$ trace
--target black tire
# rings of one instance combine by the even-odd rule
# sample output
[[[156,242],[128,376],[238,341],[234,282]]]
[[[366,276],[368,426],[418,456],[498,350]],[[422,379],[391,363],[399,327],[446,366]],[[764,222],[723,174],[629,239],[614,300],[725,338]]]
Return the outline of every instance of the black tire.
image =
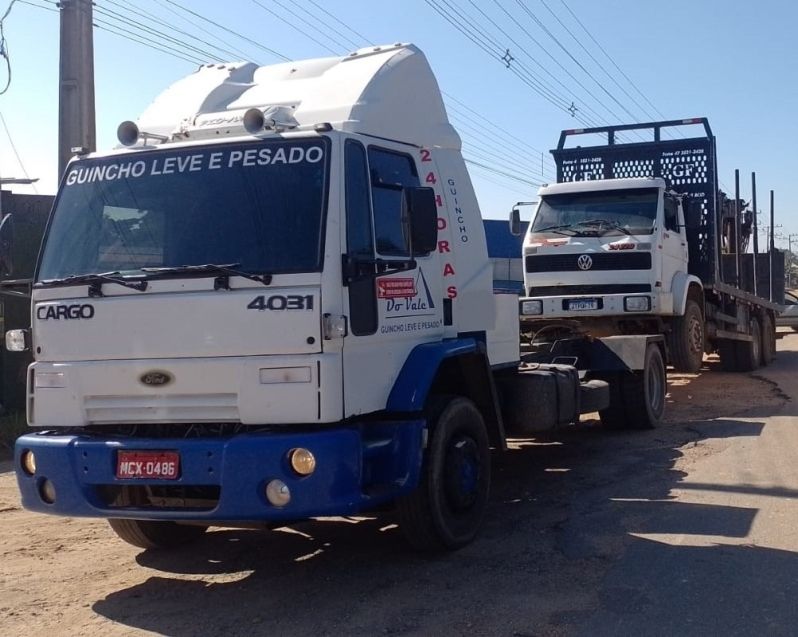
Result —
[[[148,521],[128,519],[108,519],[109,524],[119,538],[134,546],[145,549],[160,549],[175,548],[195,541],[205,533],[207,527],[192,525],[184,525],[168,521]]]
[[[684,316],[674,318],[671,324],[671,331],[668,338],[670,361],[676,371],[694,373],[700,370],[703,361],[704,345],[704,319],[698,303],[694,300],[687,299]]]
[[[667,390],[667,380],[666,371],[662,355],[658,346],[650,344],[647,348],[643,370],[624,376],[623,393],[629,428],[636,429],[649,429],[658,426],[661,422],[664,414]]]
[[[600,411],[601,422],[607,429],[646,429],[653,428],[660,424],[664,413],[667,388],[667,377],[663,358],[659,346],[650,343],[646,350],[643,370],[632,373],[617,374],[609,378],[611,402],[607,409]]]
[[[762,334],[761,361],[762,365],[766,366],[772,363],[776,355],[776,345],[775,326],[772,317],[766,313],[762,319]]]
[[[618,373],[614,374],[609,374],[603,377],[608,383],[609,387],[610,400],[609,404],[606,408],[599,411],[600,419],[603,426],[607,429],[626,429],[628,426],[622,391],[623,383],[622,379],[625,374]]]
[[[717,343],[717,349],[722,370],[728,372],[735,372],[739,371],[737,359],[737,348],[736,341],[722,340]]]
[[[762,330],[758,319],[754,316],[750,322],[750,326],[752,341],[735,341],[736,348],[737,370],[741,372],[750,372],[755,370],[760,366],[762,355]]]
[[[420,482],[416,490],[396,501],[400,528],[408,542],[416,549],[426,551],[455,550],[471,542],[479,530],[487,505],[490,487],[490,450],[487,430],[481,414],[472,401],[461,397],[448,397],[437,401],[428,411],[428,420],[431,431],[421,471]]]

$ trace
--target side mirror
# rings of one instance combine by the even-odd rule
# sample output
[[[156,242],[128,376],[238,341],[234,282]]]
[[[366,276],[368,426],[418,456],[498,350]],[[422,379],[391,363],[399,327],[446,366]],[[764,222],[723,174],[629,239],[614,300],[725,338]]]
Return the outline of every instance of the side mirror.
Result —
[[[514,236],[520,236],[522,233],[522,228],[520,214],[520,210],[517,208],[512,208],[509,218],[509,225],[510,233]]]
[[[428,187],[408,187],[403,189],[402,209],[402,218],[405,225],[405,236],[409,238],[411,256],[420,255],[426,255],[434,251],[437,247],[437,220],[438,212],[433,189]]]
[[[12,214],[6,214],[0,222],[0,277],[9,277],[13,272],[13,261],[12,254],[14,242],[14,231],[13,218]]]

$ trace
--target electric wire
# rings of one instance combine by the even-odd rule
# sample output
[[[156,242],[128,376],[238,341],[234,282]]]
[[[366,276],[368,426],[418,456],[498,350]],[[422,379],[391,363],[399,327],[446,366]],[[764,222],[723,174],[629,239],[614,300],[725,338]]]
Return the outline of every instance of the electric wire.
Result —
[[[245,41],[268,53],[285,61],[290,61],[289,57],[270,48],[242,34],[235,31],[188,8],[179,3],[175,0],[164,0],[168,3],[206,22],[215,26],[220,29]]]
[[[108,32],[143,45],[160,52],[185,61],[190,63],[199,65],[204,64],[202,60],[189,57],[189,55],[177,50],[130,31],[108,23],[103,20],[95,18],[94,23],[95,28]]]
[[[502,57],[498,52],[494,51],[491,45],[487,44],[469,29],[465,27],[455,19],[443,8],[437,5],[434,0],[425,0],[425,2],[445,20],[458,31],[490,57],[502,62]],[[564,101],[559,100],[555,97],[548,94],[537,85],[518,73],[517,69],[514,66],[507,63],[510,71],[547,101],[557,108],[561,110],[567,111]]]
[[[346,50],[350,49],[352,45],[347,43],[346,39],[342,38],[335,29],[330,28],[332,32],[337,34],[338,38],[333,37],[319,28],[316,28],[315,31],[341,49]],[[294,10],[286,6],[279,0],[272,0],[273,3],[302,22],[307,22],[306,19],[297,14]],[[300,10],[314,21],[321,23],[319,17],[300,4],[296,4],[295,7]]]
[[[578,101],[582,111],[588,111],[592,116],[589,121],[586,116],[584,123],[591,125],[596,125],[596,121],[592,117],[602,119],[599,114],[582,100],[564,83],[553,73],[543,65],[522,45],[488,14],[473,0],[469,0],[470,4],[507,39],[518,48],[521,53],[547,75],[569,95],[569,99],[563,99],[564,103],[569,107],[565,110],[571,111],[571,105],[575,106]]]
[[[564,0],[559,0],[562,4],[582,29],[613,65],[616,69],[629,83],[659,116],[663,120],[667,119],[620,67],[601,44],[597,40],[582,22],[576,14]]]
[[[557,22],[595,64],[644,114],[652,119],[656,119],[656,115],[651,115],[649,110],[640,104],[626,89],[606,68],[592,53],[564,22],[554,10],[550,6],[546,0],[540,0],[541,3]]]
[[[613,109],[608,106],[589,89],[558,59],[525,27],[497,0],[492,0],[499,8],[516,26],[520,30],[539,48],[587,94],[619,123],[622,119]],[[643,139],[638,132],[637,134],[638,139]],[[603,118],[603,123],[608,124],[607,120]],[[595,124],[590,125],[595,127]]]
[[[523,0],[516,0],[516,2],[521,8],[523,12],[535,22],[555,43],[568,57],[579,68],[603,91],[605,95],[618,105],[634,122],[638,122],[639,118],[632,113],[623,103],[589,72],[587,68],[572,54],[568,48],[564,46],[557,36],[552,32],[548,28],[528,7]]]
[[[193,19],[190,15],[179,11],[167,4],[165,0],[154,0],[160,7],[182,21],[197,29],[201,32],[217,40],[222,40],[222,37],[210,30],[197,20]],[[239,57],[241,61],[246,61],[251,60],[256,63],[261,64],[251,53],[246,52],[235,46],[230,41],[225,41],[225,45]]]
[[[113,10],[102,7],[98,4],[95,8],[95,13],[115,22],[120,22],[127,28],[133,28],[175,45],[187,49],[183,52],[198,56],[205,61],[224,62],[225,60],[217,54],[208,51],[192,45],[180,39],[169,35],[160,30],[149,27],[140,22],[132,21],[125,16]],[[110,23],[115,26],[114,22]]]
[[[340,52],[337,51],[324,44],[313,36],[309,34],[292,22],[287,20],[274,11],[257,0],[251,0],[251,2],[293,29],[308,38],[333,55],[340,55]]]
[[[345,28],[358,38],[364,43],[371,45],[374,44],[370,40],[347,24],[336,17],[336,16],[325,9],[323,7],[313,0],[308,0],[308,2],[330,17],[336,22]],[[356,48],[360,46],[351,39],[347,38],[348,41],[353,44]]]
[[[164,21],[157,16],[141,8],[131,8],[113,0],[102,0],[103,4],[108,3],[117,7],[122,10],[133,14],[161,27],[172,30],[180,34],[198,42],[227,55],[232,56],[229,61],[241,54],[237,53],[201,38]],[[134,3],[129,3],[131,7],[135,7]],[[101,6],[97,0],[97,7]]]
[[[456,111],[459,109],[472,115],[477,118],[479,122],[497,132],[499,136],[504,138],[505,142],[515,146],[525,153],[531,150],[537,154],[543,154],[542,151],[528,144],[521,142],[516,134],[500,126],[491,120],[449,93],[442,91],[449,107]],[[545,153],[546,160],[553,165],[553,160]]]
[[[26,179],[30,180],[30,177],[15,145],[3,114],[0,111],[0,121],[4,129],[10,145],[20,167]],[[35,184],[31,183],[31,185],[35,193],[39,194]]]

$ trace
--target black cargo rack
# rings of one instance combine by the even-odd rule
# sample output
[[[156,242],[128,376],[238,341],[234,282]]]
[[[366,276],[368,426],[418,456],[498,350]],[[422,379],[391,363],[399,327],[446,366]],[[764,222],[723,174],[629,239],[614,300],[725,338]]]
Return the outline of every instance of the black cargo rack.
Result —
[[[689,270],[707,285],[721,281],[718,256],[721,252],[718,235],[717,208],[718,186],[715,139],[706,117],[686,119],[566,130],[561,132],[557,149],[552,150],[557,169],[557,182],[634,178],[663,178],[667,188],[686,195],[686,220],[688,228]],[[703,126],[704,134],[697,137],[662,139],[663,129],[699,124]],[[594,146],[565,148],[566,140],[571,137],[592,134],[606,134],[606,144]],[[631,142],[619,142],[619,133],[644,130],[653,131],[653,141]]]

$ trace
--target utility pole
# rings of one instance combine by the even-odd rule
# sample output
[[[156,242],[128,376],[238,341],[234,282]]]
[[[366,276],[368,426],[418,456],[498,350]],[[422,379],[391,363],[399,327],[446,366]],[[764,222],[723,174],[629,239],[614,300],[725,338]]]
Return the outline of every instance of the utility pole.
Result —
[[[61,0],[59,4],[60,12],[60,62],[59,107],[59,141],[58,162],[59,178],[63,175],[66,165],[73,155],[73,148],[82,148],[92,152],[96,149],[95,110],[94,81],[92,0]]]

